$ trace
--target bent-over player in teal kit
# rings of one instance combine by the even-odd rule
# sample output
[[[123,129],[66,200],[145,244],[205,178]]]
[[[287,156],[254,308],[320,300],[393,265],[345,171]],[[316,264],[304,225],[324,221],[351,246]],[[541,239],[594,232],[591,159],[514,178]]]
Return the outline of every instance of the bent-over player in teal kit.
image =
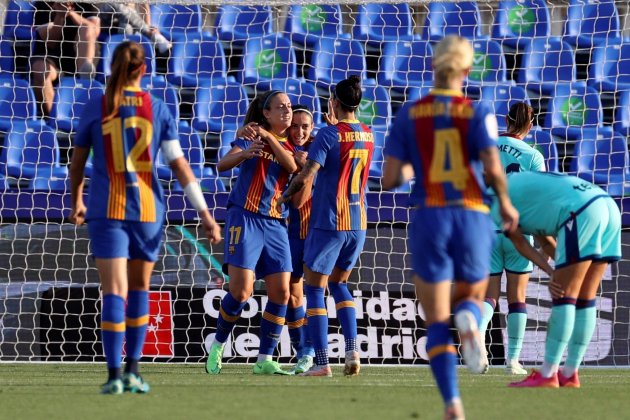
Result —
[[[506,363],[506,372],[513,374],[524,374],[528,372],[519,364],[519,358],[525,333],[527,318],[525,295],[530,274],[533,268],[532,263],[515,249],[511,241],[503,235],[498,235],[492,252],[491,267],[488,289],[486,293],[480,330],[483,339],[486,335],[486,331],[494,313],[500,294],[502,273],[506,271],[506,292],[508,304],[507,326],[508,344]],[[541,153],[522,140],[529,132],[533,125],[533,108],[524,102],[519,102],[512,105],[506,117],[507,128],[506,132],[499,135],[497,145],[501,162],[506,173],[533,171],[545,171],[544,159]],[[503,231],[498,224],[495,229],[499,234]],[[533,239],[530,234],[527,238],[532,244]]]
[[[525,380],[509,384],[513,387],[579,387],[578,369],[594,331],[596,323],[595,297],[608,263],[621,259],[621,218],[619,209],[613,199],[599,187],[577,177],[554,173],[534,172],[513,173],[508,176],[509,197],[520,213],[519,231],[509,235],[518,250],[545,270],[551,277],[550,289],[553,299],[553,305],[548,324],[544,362],[539,372],[535,370]],[[539,241],[553,250],[553,244],[545,243],[544,235],[556,237],[554,257],[556,269],[552,271],[546,260],[523,237],[521,233],[537,235]],[[568,345],[568,353],[563,369],[558,369],[564,350]],[[493,207],[493,217],[499,219]]]
[[[302,189],[317,174],[317,184],[314,190],[310,227],[306,241],[304,253],[307,305],[308,331],[315,350],[316,367],[302,374],[306,376],[332,376],[328,358],[328,317],[325,305],[324,292],[327,285],[335,301],[338,315],[344,336],[346,353],[344,374],[349,376],[358,375],[360,368],[360,360],[356,342],[357,332],[356,312],[352,295],[348,289],[347,282],[364,244],[367,226],[366,197],[367,180],[374,147],[374,138],[369,128],[354,118],[362,97],[360,79],[356,75],[337,83],[331,104],[336,116],[340,118],[336,124],[320,130],[309,149],[309,156],[305,167],[293,180],[279,203],[288,200]]]

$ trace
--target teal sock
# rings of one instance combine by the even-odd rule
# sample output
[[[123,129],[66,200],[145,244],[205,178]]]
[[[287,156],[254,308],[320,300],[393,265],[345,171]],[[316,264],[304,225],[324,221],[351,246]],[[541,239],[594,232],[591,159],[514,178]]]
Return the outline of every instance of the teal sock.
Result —
[[[566,358],[564,373],[570,373],[570,377],[578,368],[582,361],[587,348],[592,338],[596,324],[596,314],[595,299],[592,300],[578,300],[575,315],[575,324],[574,329],[568,344],[567,360]]]
[[[496,304],[496,300],[490,298],[486,298],[483,303],[482,316],[479,328],[482,338],[486,336],[486,331],[491,321],[495,311]]]
[[[507,318],[508,351],[508,360],[519,360],[524,338],[527,321],[526,304],[524,303],[515,303],[509,305],[509,310]]]
[[[556,367],[559,365],[564,351],[573,331],[575,320],[576,307],[575,305],[576,299],[566,298],[554,300],[550,318],[548,322],[547,334],[545,348],[545,359],[546,364]]]

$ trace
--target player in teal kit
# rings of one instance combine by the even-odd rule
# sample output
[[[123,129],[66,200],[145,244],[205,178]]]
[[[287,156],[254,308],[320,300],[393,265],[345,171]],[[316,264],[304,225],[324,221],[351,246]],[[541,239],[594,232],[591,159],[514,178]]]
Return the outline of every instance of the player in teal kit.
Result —
[[[500,294],[502,272],[505,271],[507,279],[506,290],[508,305],[507,325],[508,347],[506,365],[506,371],[513,374],[527,374],[518,361],[524,337],[527,318],[525,299],[526,290],[532,268],[532,264],[529,260],[518,253],[509,239],[503,235],[498,235],[492,254],[491,267],[489,283],[484,303],[483,317],[480,326],[481,336],[485,338],[486,330],[495,310]],[[512,105],[506,117],[507,132],[500,134],[497,144],[500,159],[506,173],[530,171],[545,171],[544,159],[541,153],[523,141],[533,126],[533,108],[526,103],[520,102]],[[497,233],[501,233],[500,226],[496,226]],[[532,241],[532,237],[528,235],[528,240]]]
[[[112,71],[105,93],[96,95],[85,106],[75,140],[71,168],[72,209],[69,220],[79,225],[87,220],[91,247],[102,286],[102,309],[101,319],[102,341],[109,374],[108,381],[102,388],[102,394],[119,394],[123,392],[144,393],[149,392],[149,386],[137,372],[149,320],[148,291],[152,272],[161,245],[165,215],[163,191],[156,174],[154,158],[160,150],[182,186],[187,197],[196,209],[210,241],[215,244],[221,240],[220,229],[210,214],[199,186],[181,149],[175,121],[165,105],[140,88],[140,81],[146,70],[144,48],[135,42],[123,42],[115,49],[112,62]],[[87,210],[83,202],[84,169],[91,149],[94,155]],[[120,371],[124,339],[127,359],[124,376]]]
[[[412,264],[417,295],[426,314],[427,338],[426,348],[432,370],[445,405],[445,419],[460,419],[464,417],[456,376],[456,352],[449,326],[452,310],[462,345],[461,349],[465,361],[471,371],[481,373],[488,364],[478,327],[481,316],[481,304],[486,292],[494,233],[482,173],[486,174],[501,203],[504,229],[515,230],[519,218],[507,196],[505,179],[496,148],[497,130],[496,118],[486,104],[473,102],[463,97],[462,87],[473,63],[473,50],[469,41],[460,37],[448,36],[433,49],[434,88],[425,98],[405,104],[396,116],[386,143],[383,188],[390,189],[402,184],[413,172],[417,179],[410,196],[410,204],[414,207],[409,228],[408,246],[412,255]]]
[[[578,369],[593,334],[596,323],[595,297],[607,264],[621,259],[621,218],[619,210],[613,199],[602,189],[579,178],[555,173],[525,172],[508,175],[509,196],[520,213],[519,231],[509,236],[518,250],[546,271],[552,279],[550,286],[553,299],[553,305],[548,324],[544,362],[541,368],[522,381],[509,384],[514,387],[579,387]],[[556,265],[554,271],[543,258],[520,233],[536,235],[539,242],[552,251]],[[558,369],[564,350],[568,345],[568,353],[563,369]],[[555,253],[553,243],[545,242],[545,236],[556,237]],[[498,221],[497,210],[493,207],[493,215]]]

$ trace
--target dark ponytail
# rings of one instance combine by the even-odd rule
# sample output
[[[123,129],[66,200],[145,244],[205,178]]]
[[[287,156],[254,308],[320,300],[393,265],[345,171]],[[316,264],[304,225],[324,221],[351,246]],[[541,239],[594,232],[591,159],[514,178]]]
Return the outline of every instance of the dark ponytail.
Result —
[[[122,102],[123,90],[127,86],[135,79],[139,76],[142,66],[145,61],[145,55],[143,47],[136,42],[126,41],[118,45],[114,52],[111,67],[111,74],[108,80],[105,93],[105,100],[106,108],[104,113],[107,115],[103,120],[107,121],[113,118],[117,113]]]
[[[356,75],[353,75],[348,78],[343,80],[336,85],[334,93],[334,97],[339,101],[343,110],[347,112],[354,112],[358,107],[362,98],[361,81],[360,77]]]
[[[508,133],[517,134],[527,133],[529,126],[533,121],[534,114],[533,113],[533,108],[525,102],[520,102],[512,105],[506,117],[507,127]]]

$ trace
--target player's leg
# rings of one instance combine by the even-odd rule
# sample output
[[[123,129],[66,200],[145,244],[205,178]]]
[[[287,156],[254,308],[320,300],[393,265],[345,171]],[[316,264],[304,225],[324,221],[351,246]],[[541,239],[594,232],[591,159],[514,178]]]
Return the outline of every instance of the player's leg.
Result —
[[[479,327],[479,330],[482,338],[485,341],[486,332],[494,314],[500,294],[501,286],[501,274],[494,274],[489,277],[489,280],[486,295],[483,302],[482,317]]]
[[[528,372],[519,364],[519,359],[524,339],[527,321],[527,310],[525,301],[527,285],[529,281],[529,273],[517,273],[507,271],[507,292],[508,308],[507,323],[508,349],[506,363],[506,372],[513,374],[525,374]]]
[[[488,279],[482,279],[475,282],[460,281],[456,281],[453,293],[453,311],[455,325],[458,330],[460,338],[462,356],[467,366],[472,373],[485,373],[488,369],[488,361],[484,343],[478,327],[481,320],[481,310],[482,300],[486,293],[488,283]]]
[[[290,295],[286,319],[291,342],[296,352],[297,363],[292,370],[294,374],[299,374],[307,371],[313,366],[314,352],[311,341],[308,337],[306,321],[306,313],[304,307],[304,286],[302,276],[296,278],[295,262],[294,269],[290,281]],[[304,268],[300,268],[301,274]]]

